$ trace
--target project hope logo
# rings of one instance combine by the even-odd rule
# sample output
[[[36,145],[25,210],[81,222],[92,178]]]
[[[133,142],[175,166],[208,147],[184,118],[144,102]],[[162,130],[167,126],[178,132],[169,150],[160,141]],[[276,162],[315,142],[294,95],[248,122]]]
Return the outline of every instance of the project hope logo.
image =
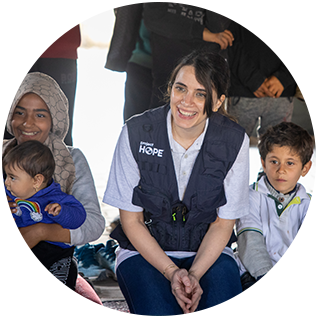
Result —
[[[150,155],[155,156],[162,157],[163,155],[164,149],[158,149],[154,147],[154,143],[150,143],[141,141],[140,140],[139,153],[143,153],[150,156]]]

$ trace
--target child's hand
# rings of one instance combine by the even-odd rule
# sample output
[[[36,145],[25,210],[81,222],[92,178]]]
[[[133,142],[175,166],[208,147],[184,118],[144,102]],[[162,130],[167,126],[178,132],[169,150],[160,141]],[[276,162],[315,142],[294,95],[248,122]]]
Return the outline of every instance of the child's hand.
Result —
[[[267,295],[269,308],[273,316],[285,316],[285,302],[284,295],[277,280],[273,280],[268,282],[264,282],[264,285],[267,291]]]
[[[298,286],[290,286],[285,297],[285,310],[286,316],[297,316],[297,311],[300,297],[302,292],[302,288]]]
[[[61,209],[61,208],[60,204],[56,203],[51,203],[46,206],[44,211],[45,211],[54,216],[56,216],[60,213]]]

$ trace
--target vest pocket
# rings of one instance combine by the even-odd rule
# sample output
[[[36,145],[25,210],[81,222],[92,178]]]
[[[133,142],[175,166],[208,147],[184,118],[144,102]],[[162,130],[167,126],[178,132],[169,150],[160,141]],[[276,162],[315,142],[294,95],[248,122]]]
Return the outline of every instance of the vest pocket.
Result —
[[[138,185],[134,190],[132,202],[133,204],[141,207],[145,210],[150,213],[150,217],[155,219],[158,218],[163,221],[168,223],[172,220],[171,212],[171,208],[170,201],[167,195],[161,191],[153,187],[150,187]]]
[[[187,225],[193,224],[194,225],[200,223],[207,223],[209,224],[215,221],[217,216],[216,209],[226,203],[225,195],[223,186],[213,190],[198,191],[191,200],[191,210],[188,216]]]

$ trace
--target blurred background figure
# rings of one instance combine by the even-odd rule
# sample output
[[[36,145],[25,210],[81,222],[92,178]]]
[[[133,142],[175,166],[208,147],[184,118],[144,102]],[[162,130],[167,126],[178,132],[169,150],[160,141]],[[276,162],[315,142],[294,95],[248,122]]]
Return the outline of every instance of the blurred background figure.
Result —
[[[317,103],[317,9],[316,9],[312,28],[311,33],[311,39],[309,49],[309,53],[306,65],[300,75],[296,89],[296,93],[295,96],[300,100],[312,105]]]
[[[114,11],[116,18],[111,43],[107,57],[105,68],[115,71],[122,72],[126,72],[124,115],[124,121],[136,114],[141,113],[148,109],[150,103],[152,88],[152,60],[150,42],[150,33],[145,26],[142,16],[143,10],[143,3],[116,8]]]
[[[294,98],[296,90],[296,82],[286,67],[274,52],[261,40],[251,32],[242,26],[232,21],[228,29],[232,32],[235,39],[232,46],[228,50],[228,54],[231,72],[230,101],[228,107],[228,112],[237,119],[239,124],[244,127],[248,135],[251,136],[256,124],[260,125],[259,134],[264,133],[269,126],[273,126],[283,121],[291,121],[293,112]]]
[[[3,115],[4,104],[9,91],[16,81],[23,75],[28,73],[37,71],[48,74],[56,80],[67,97],[69,102],[69,115],[70,123],[69,130],[64,140],[67,145],[72,145],[72,132],[73,114],[77,75],[77,49],[81,43],[80,31],[75,10],[79,8],[82,0],[0,0],[0,80],[1,84],[0,97],[0,139],[7,139],[12,137],[6,130],[6,122]]]
[[[217,52],[225,56],[227,47],[232,45],[233,39],[231,32],[227,30],[231,20],[214,12],[197,7],[178,3],[169,3],[162,2],[158,3],[145,3],[143,16],[145,25],[150,32],[151,48],[153,63],[152,71],[153,83],[153,88],[150,109],[163,105],[164,94],[167,89],[169,75],[180,59],[195,50],[204,49],[210,52]]]

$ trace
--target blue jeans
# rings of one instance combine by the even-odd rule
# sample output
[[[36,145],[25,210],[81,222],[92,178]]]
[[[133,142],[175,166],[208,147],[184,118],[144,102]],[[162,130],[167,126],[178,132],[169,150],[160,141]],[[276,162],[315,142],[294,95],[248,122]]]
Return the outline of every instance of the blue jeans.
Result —
[[[136,255],[125,260],[118,267],[116,272],[119,285],[129,307],[131,313],[143,315],[171,315],[184,314],[171,291],[171,284],[160,272],[151,265],[140,255]],[[221,254],[219,258],[200,280],[200,285],[203,291],[197,310],[201,310],[206,309],[221,303],[237,295],[242,291],[238,267],[234,259],[226,254]],[[189,270],[194,259],[194,256],[189,258],[179,259],[171,257],[172,261],[179,267]]]

